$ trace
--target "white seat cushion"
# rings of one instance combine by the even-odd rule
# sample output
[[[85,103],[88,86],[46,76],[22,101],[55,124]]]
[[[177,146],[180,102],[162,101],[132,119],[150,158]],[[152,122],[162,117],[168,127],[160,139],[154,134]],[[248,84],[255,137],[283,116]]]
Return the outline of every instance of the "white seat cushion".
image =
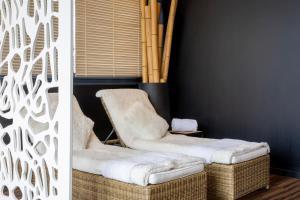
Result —
[[[114,126],[115,130],[121,139],[127,146],[131,147],[131,143],[136,139],[136,135],[132,134],[124,119],[124,115],[132,105],[136,102],[142,102],[145,107],[154,112],[156,112],[148,98],[147,93],[141,90],[135,89],[109,89],[105,90],[101,90],[96,93],[96,96],[102,99],[102,102]]]

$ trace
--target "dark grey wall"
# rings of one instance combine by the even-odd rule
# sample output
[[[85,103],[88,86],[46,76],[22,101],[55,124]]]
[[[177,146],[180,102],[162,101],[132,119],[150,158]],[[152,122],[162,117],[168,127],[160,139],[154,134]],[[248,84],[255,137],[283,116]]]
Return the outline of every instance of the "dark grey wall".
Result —
[[[300,177],[300,1],[293,0],[190,0],[188,1],[180,1],[176,21],[170,80],[173,116],[196,118],[200,124],[201,128],[207,130],[207,136],[217,138],[238,138],[253,141],[267,141],[270,145],[272,150],[271,157],[273,172]]]

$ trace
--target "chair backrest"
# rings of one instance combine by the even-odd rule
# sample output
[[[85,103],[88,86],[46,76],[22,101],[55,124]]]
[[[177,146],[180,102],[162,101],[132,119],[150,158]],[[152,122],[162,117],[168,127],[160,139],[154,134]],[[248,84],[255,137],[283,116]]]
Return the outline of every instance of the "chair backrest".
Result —
[[[142,90],[136,89],[108,89],[106,90],[101,90],[96,93],[96,96],[100,98],[102,103],[111,122],[123,146],[131,147],[130,143],[131,144],[135,138],[129,131],[126,127],[128,127],[124,123],[124,116],[127,110],[137,101],[142,103],[150,109],[155,112],[155,110],[148,98],[148,94]]]

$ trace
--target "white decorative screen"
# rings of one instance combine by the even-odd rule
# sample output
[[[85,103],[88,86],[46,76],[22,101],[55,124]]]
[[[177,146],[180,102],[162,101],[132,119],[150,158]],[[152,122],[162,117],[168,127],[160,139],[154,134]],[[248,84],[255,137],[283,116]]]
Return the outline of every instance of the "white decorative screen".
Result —
[[[0,88],[0,199],[39,199],[43,200],[70,199],[70,157],[71,111],[70,107],[72,79],[71,64],[71,26],[72,22],[71,18],[72,10],[71,1],[67,0],[0,0],[0,70],[6,75],[1,77]],[[48,95],[51,92],[59,92],[59,102],[57,108],[52,106]]]

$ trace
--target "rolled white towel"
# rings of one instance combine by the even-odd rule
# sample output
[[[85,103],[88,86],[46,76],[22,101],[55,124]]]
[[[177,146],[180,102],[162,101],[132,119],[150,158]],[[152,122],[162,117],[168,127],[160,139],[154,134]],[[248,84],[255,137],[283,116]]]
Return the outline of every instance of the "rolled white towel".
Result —
[[[197,121],[193,119],[183,119],[173,118],[171,123],[172,131],[197,131],[198,127]]]

